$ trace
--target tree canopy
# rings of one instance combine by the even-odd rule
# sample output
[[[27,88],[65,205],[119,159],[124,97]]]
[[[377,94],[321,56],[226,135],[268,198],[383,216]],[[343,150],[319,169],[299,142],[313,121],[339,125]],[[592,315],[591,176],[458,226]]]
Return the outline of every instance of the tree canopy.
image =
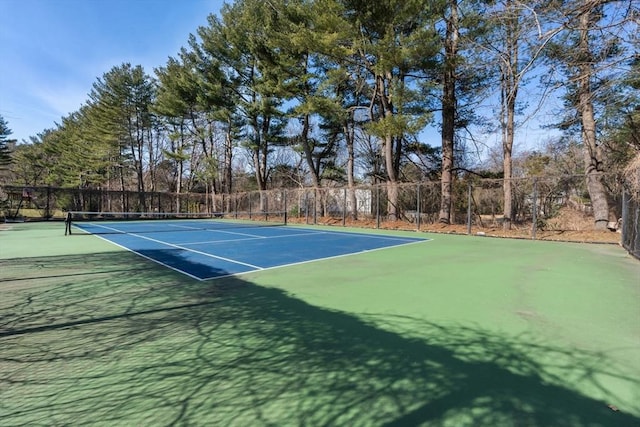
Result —
[[[14,169],[13,178],[63,186],[166,191],[208,191],[215,194],[242,190],[234,180],[261,191],[275,185],[329,186],[370,181],[387,183],[389,218],[396,217],[396,185],[403,180],[428,177],[442,180],[440,221],[449,222],[453,182],[462,170],[474,166],[465,163],[487,131],[500,136],[501,158],[494,171],[505,178],[504,218],[510,218],[509,180],[521,173],[512,164],[513,153],[519,149],[518,124],[527,120],[532,110],[549,112],[550,93],[565,101],[556,126],[583,151],[590,195],[603,212],[607,211],[598,174],[622,170],[638,150],[638,69],[637,6],[630,0],[569,0],[551,3],[539,0],[469,1],[386,0],[377,2],[354,0],[238,0],[224,5],[219,15],[209,15],[208,24],[196,29],[179,52],[149,74],[139,65],[121,63],[97,78],[84,105],[16,150],[22,164]],[[0,117],[0,161],[7,162],[8,124]],[[524,86],[537,95],[523,100],[519,97]],[[429,135],[438,130],[439,142]]]
[[[8,144],[9,141],[8,138],[12,133],[12,132],[4,118],[0,114],[0,166],[9,164],[11,159],[10,156]]]

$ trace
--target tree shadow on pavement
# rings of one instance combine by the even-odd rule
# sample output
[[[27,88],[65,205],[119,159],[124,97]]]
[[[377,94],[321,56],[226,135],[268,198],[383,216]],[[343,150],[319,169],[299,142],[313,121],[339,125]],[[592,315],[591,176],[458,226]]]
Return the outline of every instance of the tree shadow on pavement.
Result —
[[[132,254],[115,252],[82,256],[10,260],[12,273],[1,284],[5,297],[0,304],[0,425],[174,425],[447,426],[638,426],[640,409],[621,411],[564,385],[562,376],[551,372],[538,356],[555,355],[572,363],[564,368],[568,377],[588,378],[598,387],[601,376],[613,376],[632,387],[640,388],[639,378],[630,378],[608,366],[604,355],[550,347],[518,337],[501,336],[478,327],[438,325],[419,319],[370,315],[366,317],[313,306],[278,289],[261,287],[237,277],[202,283],[158,267]],[[418,327],[423,339],[411,334]]]

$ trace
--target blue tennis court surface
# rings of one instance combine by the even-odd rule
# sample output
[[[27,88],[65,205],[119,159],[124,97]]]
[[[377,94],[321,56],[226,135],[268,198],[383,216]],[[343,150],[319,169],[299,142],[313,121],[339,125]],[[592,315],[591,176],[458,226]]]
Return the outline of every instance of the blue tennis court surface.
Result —
[[[75,227],[92,234],[98,234],[102,238],[160,264],[199,280],[213,279],[231,275],[301,263],[425,241],[430,239],[355,233],[285,226],[269,227],[227,224],[210,226],[201,220],[179,220],[175,221],[151,221],[145,226],[144,222],[121,222],[76,223]]]

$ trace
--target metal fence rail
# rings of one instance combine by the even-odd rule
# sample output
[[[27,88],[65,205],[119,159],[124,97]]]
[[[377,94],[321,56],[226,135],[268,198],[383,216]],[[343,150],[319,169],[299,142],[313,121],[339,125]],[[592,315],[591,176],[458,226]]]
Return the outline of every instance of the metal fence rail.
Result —
[[[63,219],[66,211],[117,212],[183,212],[187,213],[206,212],[207,199],[205,194],[176,194],[156,192],[121,191],[87,188],[65,188],[46,186],[29,186],[7,185],[0,187],[0,217],[13,220],[28,219]]]
[[[286,212],[291,223],[345,225],[363,227],[423,230],[434,229],[439,224],[440,200],[440,181],[425,181],[417,183],[401,183],[391,190],[398,196],[393,202],[388,184],[365,185],[354,187],[292,188],[224,194],[138,192],[83,188],[31,187],[12,185],[0,187],[0,215],[7,219],[63,219],[66,211],[121,212],[161,212],[206,213],[222,212],[239,216],[258,216],[268,212]],[[536,238],[538,231],[555,232],[592,230],[594,222],[584,176],[547,176],[511,179],[512,197],[511,227],[521,231],[524,237]],[[451,222],[460,226],[460,232],[472,233],[490,229],[499,230],[504,226],[504,180],[469,178],[454,181]],[[623,196],[622,185],[617,176],[604,176],[610,191],[612,219],[622,218],[622,230],[624,246],[637,256],[640,251],[638,231],[638,199],[627,193]]]

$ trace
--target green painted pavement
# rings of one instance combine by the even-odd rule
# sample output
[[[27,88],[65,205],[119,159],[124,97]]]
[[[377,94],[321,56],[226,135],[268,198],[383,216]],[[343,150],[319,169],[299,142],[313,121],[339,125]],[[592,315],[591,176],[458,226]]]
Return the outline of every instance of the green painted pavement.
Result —
[[[20,224],[0,233],[0,425],[340,425],[527,426],[640,425],[640,264],[617,246],[573,244],[429,234],[433,241],[267,271],[211,282],[196,282],[91,236],[62,237],[62,224]]]

